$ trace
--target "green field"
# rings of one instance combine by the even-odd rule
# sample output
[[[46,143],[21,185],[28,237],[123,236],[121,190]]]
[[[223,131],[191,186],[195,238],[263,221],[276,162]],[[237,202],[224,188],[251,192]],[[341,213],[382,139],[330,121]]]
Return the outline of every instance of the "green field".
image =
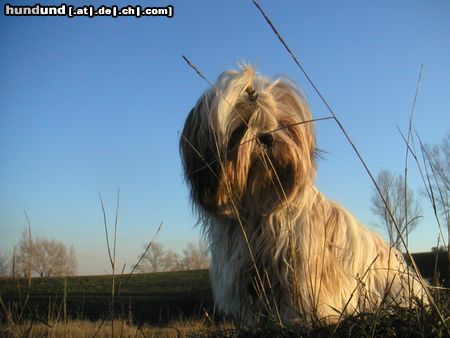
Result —
[[[116,295],[114,299],[116,316],[124,318],[132,318],[134,322],[148,322],[156,324],[163,324],[175,319],[181,319],[198,315],[205,309],[211,310],[213,304],[207,269],[197,271],[165,272],[160,273],[132,275],[128,281],[128,275],[116,276]],[[0,279],[0,294],[5,305],[23,303],[27,293],[30,295],[26,311],[46,319],[50,316],[61,316],[64,304],[68,315],[72,318],[95,320],[107,318],[110,313],[111,306],[112,280],[111,276],[79,276],[81,277],[55,278],[33,278],[31,286],[28,293],[28,280],[23,279],[15,280],[8,278]]]

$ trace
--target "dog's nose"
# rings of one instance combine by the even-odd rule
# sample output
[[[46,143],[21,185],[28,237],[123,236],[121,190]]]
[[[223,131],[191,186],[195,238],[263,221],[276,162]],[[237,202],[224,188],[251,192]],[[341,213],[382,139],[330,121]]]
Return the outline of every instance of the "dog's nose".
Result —
[[[266,133],[258,135],[258,141],[263,145],[267,147],[271,147],[273,143],[273,138],[272,134],[268,133]]]

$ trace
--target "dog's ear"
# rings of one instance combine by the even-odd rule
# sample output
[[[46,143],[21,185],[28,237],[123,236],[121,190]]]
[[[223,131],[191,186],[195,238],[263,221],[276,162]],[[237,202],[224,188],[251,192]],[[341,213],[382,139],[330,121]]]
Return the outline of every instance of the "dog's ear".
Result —
[[[205,128],[202,119],[203,118],[201,110],[205,103],[200,100],[187,117],[180,140],[180,152],[184,170],[185,179],[190,188],[192,200],[196,206],[200,206],[204,209],[209,211],[217,205],[216,197],[218,187],[219,163],[214,138],[211,132],[210,128]]]

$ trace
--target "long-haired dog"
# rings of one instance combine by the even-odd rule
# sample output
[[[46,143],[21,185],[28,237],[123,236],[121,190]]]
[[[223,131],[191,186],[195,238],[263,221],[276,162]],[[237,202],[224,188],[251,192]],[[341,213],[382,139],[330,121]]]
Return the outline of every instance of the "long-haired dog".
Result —
[[[180,149],[186,179],[194,206],[210,242],[211,258],[210,274],[215,303],[221,311],[239,318],[252,325],[260,318],[272,318],[288,324],[304,319],[308,322],[315,319],[335,320],[341,316],[367,311],[373,311],[386,304],[408,305],[414,297],[426,299],[425,291],[417,275],[407,267],[401,254],[387,245],[377,234],[366,228],[343,207],[326,199],[315,186],[317,148],[311,114],[305,99],[292,83],[284,79],[271,80],[256,73],[252,67],[247,66],[238,71],[226,71],[220,75],[216,84],[202,95],[187,117],[180,141]]]

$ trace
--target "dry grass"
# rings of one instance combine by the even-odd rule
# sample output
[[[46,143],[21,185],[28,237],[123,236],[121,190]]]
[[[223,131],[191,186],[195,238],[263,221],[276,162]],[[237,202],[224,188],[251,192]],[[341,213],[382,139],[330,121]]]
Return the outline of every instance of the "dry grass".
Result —
[[[101,338],[112,337],[175,337],[208,336],[216,336],[216,332],[226,333],[228,331],[235,332],[234,325],[230,323],[210,325],[205,321],[197,320],[175,321],[164,327],[151,326],[147,325],[139,326],[129,324],[124,321],[117,320],[114,324],[114,335],[112,332],[112,326],[110,321],[106,322],[99,321],[95,322],[87,321],[72,320],[65,324],[62,322],[51,322],[47,324],[27,321],[20,325],[13,325],[15,326],[0,324],[0,335],[8,337],[47,337],[51,338],[68,337],[80,338],[89,337],[97,337]]]
[[[111,321],[88,321],[70,320],[66,323],[62,321],[52,321],[46,324],[35,321],[25,321],[20,324],[12,323],[0,324],[0,337],[138,337],[294,337],[437,337],[447,337],[447,326],[450,322],[449,299],[450,294],[447,289],[435,293],[435,298],[438,302],[446,319],[446,323],[442,323],[438,315],[427,307],[420,307],[412,309],[398,308],[385,309],[377,313],[368,313],[346,318],[340,324],[326,325],[318,322],[310,327],[302,326],[288,328],[279,326],[275,322],[268,320],[253,328],[247,328],[229,321],[221,322],[214,322],[208,315],[202,318],[180,321],[173,321],[163,327],[147,325],[134,325],[119,319],[115,320],[114,330]]]

